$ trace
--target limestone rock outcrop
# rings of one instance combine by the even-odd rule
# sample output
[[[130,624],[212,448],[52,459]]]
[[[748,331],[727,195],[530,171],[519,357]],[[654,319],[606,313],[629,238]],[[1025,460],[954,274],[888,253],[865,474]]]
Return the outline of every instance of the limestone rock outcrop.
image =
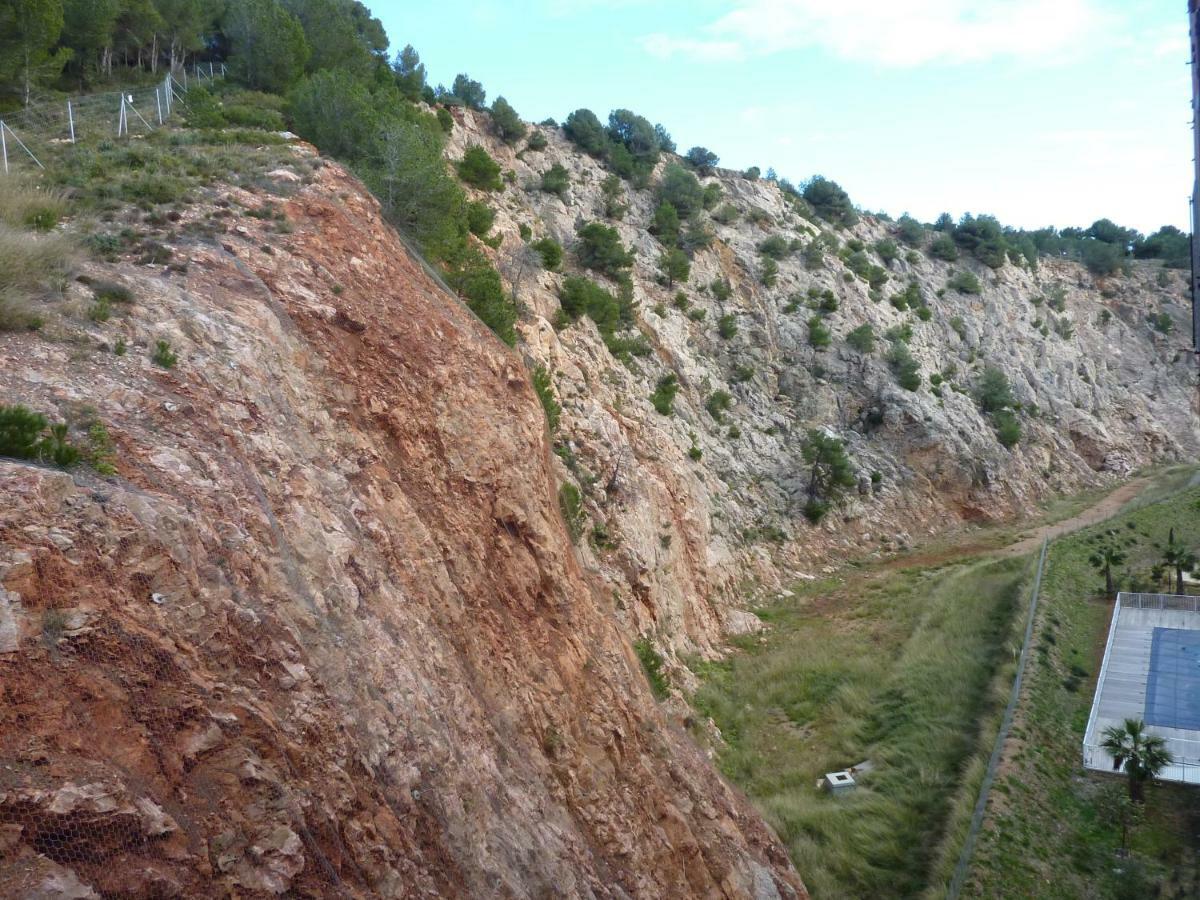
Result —
[[[604,165],[576,148],[557,127],[534,126],[548,141],[540,152],[506,144],[490,132],[487,114],[457,109],[447,155],[458,159],[470,145],[482,145],[511,175],[500,192],[473,192],[497,211],[492,233],[503,238],[496,255],[502,271],[524,225],[534,240],[549,235],[567,248],[565,268],[578,274],[571,251],[580,225],[597,220],[613,226],[637,257],[631,272],[640,328],[654,352],[625,366],[607,351],[594,325],[586,319],[556,330],[562,274],[540,271],[520,284],[523,350],[552,374],[564,409],[559,437],[573,468],[560,467],[560,476],[584,484],[589,522],[603,526],[604,541],[581,542],[581,553],[609,585],[628,632],[649,636],[668,651],[718,653],[724,634],[756,626],[747,606],[838,560],[890,553],[933,533],[1024,514],[1050,496],[1110,482],[1144,465],[1195,458],[1200,447],[1186,277],[1138,262],[1128,276],[1098,279],[1076,262],[1043,258],[1035,272],[1009,263],[996,272],[966,257],[950,264],[904,247],[886,268],[889,279],[876,295],[832,252],[810,270],[799,251],[780,262],[776,285],[762,285],[759,245],[772,234],[806,245],[822,231],[832,231],[840,245],[859,240],[873,263],[884,264],[872,249],[894,226],[869,214],[848,230],[799,215],[776,184],[725,169],[701,178],[737,215],[699,214],[714,240],[694,253],[687,284],[666,284],[658,263],[665,248],[649,231],[665,157],[644,190],[621,183],[622,218],[605,218]],[[809,428],[824,429],[845,440],[863,486],[817,528],[804,520],[802,438]],[[1021,406],[1022,441],[1010,451],[971,395],[985,365],[1004,371]],[[886,359],[889,329],[907,326],[924,381],[918,392],[901,389]],[[810,347],[808,329],[818,293],[832,292],[838,308],[824,318],[834,340],[827,351]],[[672,371],[680,386],[672,418],[658,414],[649,401],[658,379]],[[931,313],[927,321],[888,302],[913,282]],[[865,357],[846,345],[846,334],[869,322],[878,348]],[[541,175],[556,164],[567,171],[571,183],[563,195],[541,191]],[[971,270],[983,284],[978,296],[946,288],[952,272]],[[705,406],[716,391],[729,393],[733,407],[717,421]],[[1170,334],[1154,329],[1149,318],[1163,313],[1173,324]],[[722,339],[716,322],[731,316],[737,333]],[[722,300],[710,286],[727,279],[732,293]],[[585,273],[613,291],[617,286],[594,273]],[[682,290],[687,311],[674,303]]]

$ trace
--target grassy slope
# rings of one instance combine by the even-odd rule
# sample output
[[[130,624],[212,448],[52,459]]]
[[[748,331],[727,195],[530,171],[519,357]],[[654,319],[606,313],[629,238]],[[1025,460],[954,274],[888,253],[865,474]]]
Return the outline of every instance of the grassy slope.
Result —
[[[712,716],[727,742],[717,758],[724,772],[751,796],[783,838],[814,897],[915,896],[954,859],[941,848],[943,835],[965,821],[1003,701],[1020,637],[1018,633],[1030,563],[1024,559],[966,560],[934,568],[867,571],[800,589],[798,596],[760,613],[773,626],[766,636],[739,639],[743,651],[718,664],[694,663],[703,683],[694,699],[697,709]],[[835,799],[814,789],[821,774],[869,759],[876,767],[853,794]],[[965,780],[965,802],[957,797]]]
[[[1003,897],[1063,897],[1153,896],[1144,885],[1155,884],[1160,896],[1196,896],[1198,866],[1192,837],[1200,830],[1195,790],[1162,784],[1151,789],[1146,823],[1133,831],[1134,862],[1119,867],[1113,853],[1120,841],[1120,832],[1103,810],[1104,793],[1123,789],[1119,779],[1083,773],[1080,761],[1081,745],[1110,616],[1110,605],[1096,595],[1103,582],[1086,561],[1098,536],[1114,528],[1128,546],[1128,567],[1135,576],[1155,563],[1171,526],[1188,546],[1200,545],[1200,489],[1182,490],[1179,477],[1162,483],[1133,508],[1104,523],[1055,542],[1048,557],[1033,656],[1010,748],[1012,756],[997,781],[964,896]]]

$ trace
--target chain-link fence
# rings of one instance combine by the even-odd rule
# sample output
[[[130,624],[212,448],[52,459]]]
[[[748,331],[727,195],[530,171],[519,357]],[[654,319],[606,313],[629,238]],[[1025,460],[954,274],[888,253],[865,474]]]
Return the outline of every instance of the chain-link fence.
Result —
[[[3,174],[42,167],[44,152],[48,146],[88,143],[145,134],[167,123],[173,114],[177,113],[190,86],[223,78],[226,66],[219,63],[202,63],[188,69],[180,69],[151,86],[70,97],[58,101],[33,104],[19,111],[0,116],[0,154]]]

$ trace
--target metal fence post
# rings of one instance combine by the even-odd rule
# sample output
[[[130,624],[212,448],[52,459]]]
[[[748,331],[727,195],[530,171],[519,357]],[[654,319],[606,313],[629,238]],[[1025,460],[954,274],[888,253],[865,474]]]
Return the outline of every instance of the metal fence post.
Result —
[[[71,144],[76,143],[76,139],[73,115],[73,110],[71,101],[68,98],[67,104]]]
[[[5,124],[3,120],[0,120],[0,153],[2,151],[5,175],[7,175],[9,171],[9,166],[7,152],[7,146],[5,136]]]
[[[158,122],[161,127],[163,123],[162,109],[160,95],[160,88],[156,87],[156,107]]]

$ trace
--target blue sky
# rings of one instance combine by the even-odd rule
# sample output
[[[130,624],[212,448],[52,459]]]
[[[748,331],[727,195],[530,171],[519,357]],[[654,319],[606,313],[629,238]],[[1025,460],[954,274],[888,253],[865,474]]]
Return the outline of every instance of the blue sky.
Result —
[[[439,4],[366,0],[388,29],[395,50],[412,42],[437,84],[466,71],[494,97],[503,94],[527,120],[562,119],[575,108],[588,107],[604,118],[610,109],[626,107],[666,126],[681,148],[706,145],[729,167],[770,166],[797,183],[817,172],[840,182],[861,207],[933,220],[941,211],[995,214],[1008,225],[1087,225],[1103,216],[1147,232],[1167,223],[1187,228],[1192,177],[1187,22],[1185,0],[671,0],[442,0]]]

